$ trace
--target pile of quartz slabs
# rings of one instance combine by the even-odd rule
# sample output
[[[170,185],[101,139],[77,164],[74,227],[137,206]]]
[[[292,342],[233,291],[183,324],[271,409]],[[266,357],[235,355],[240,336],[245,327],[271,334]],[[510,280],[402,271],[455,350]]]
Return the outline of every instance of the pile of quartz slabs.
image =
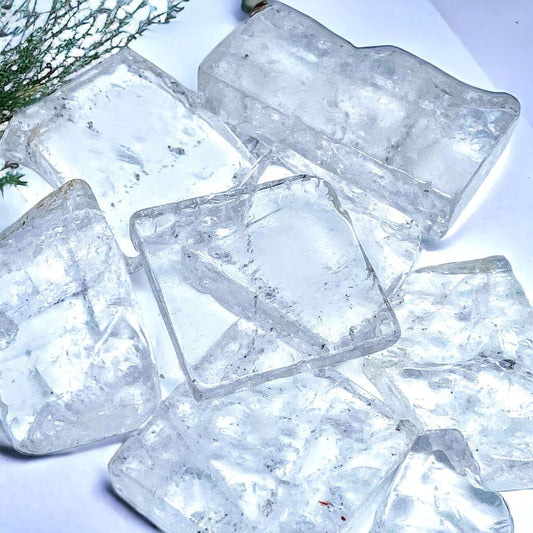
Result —
[[[48,196],[0,235],[0,413],[2,425],[11,444],[21,453],[40,454],[56,452],[136,429],[145,422],[159,402],[159,382],[150,349],[139,321],[139,314],[122,254],[90,189],[84,181],[71,181]]]
[[[262,531],[285,533],[324,531],[331,533],[347,531],[357,524],[362,510],[379,492],[403,459],[415,437],[411,426],[395,419],[384,405],[332,370],[317,375],[305,374],[279,379],[226,397],[198,403],[180,386],[165,400],[149,423],[125,442],[110,462],[109,469],[113,485],[119,494],[160,528],[169,533],[208,531],[220,533]]]
[[[123,251],[129,255],[135,255],[129,236],[129,219],[133,212],[145,207],[226,190],[247,180],[253,162],[248,152],[221,121],[198,106],[196,96],[168,75],[134,52],[126,48],[81,73],[51,95],[15,115],[0,141],[0,155],[8,160],[28,166],[45,178],[52,186],[57,187],[69,180],[80,178],[89,183]]]
[[[482,488],[479,478],[479,468],[462,434],[455,430],[435,430],[417,437],[405,460],[396,472],[384,498],[376,513],[370,533],[513,533],[513,523],[509,510],[502,496]]]
[[[293,150],[312,162],[337,175],[347,186],[365,190],[410,216],[419,224],[426,239],[438,239],[444,234],[487,175],[506,144],[519,113],[519,102],[509,94],[489,92],[466,85],[416,56],[393,46],[357,48],[309,17],[281,3],[270,1],[238,27],[206,57],[200,67],[198,84],[206,108],[218,114],[242,136],[252,136],[272,146],[280,145]]]
[[[377,508],[371,533],[428,531],[512,533],[513,523],[503,499],[491,490],[530,488],[532,479],[533,313],[505,258],[498,258],[426,268],[407,275],[416,260],[421,239],[440,239],[476,190],[507,143],[520,108],[513,96],[471,88],[409,53],[393,47],[356,48],[306,16],[278,2],[262,2],[260,7],[204,60],[199,72],[200,98],[127,48],[81,73],[50,96],[15,115],[0,142],[0,154],[7,162],[29,166],[56,190],[0,235],[0,419],[10,443],[23,454],[53,453],[138,429],[119,449],[108,466],[116,492],[166,532],[355,532],[373,506]],[[133,296],[127,266],[143,265],[187,381],[160,404],[158,375]],[[388,407],[327,366],[369,354],[362,366]],[[139,261],[124,260],[138,252]]]
[[[531,488],[533,480],[533,311],[507,260],[502,257],[490,257],[485,259],[423,268],[410,274],[391,302],[400,323],[402,335],[398,343],[386,351],[364,360],[364,371],[380,392],[386,403],[421,428],[439,429],[456,428],[464,434],[480,467],[481,478],[485,486],[493,490],[509,490]]]
[[[332,187],[320,178],[300,176],[145,210],[138,213],[132,219],[132,237],[146,267],[163,316],[192,388],[197,396],[233,390],[244,385],[375,352],[393,344],[399,336],[396,319],[354,232],[350,218],[342,208]]]

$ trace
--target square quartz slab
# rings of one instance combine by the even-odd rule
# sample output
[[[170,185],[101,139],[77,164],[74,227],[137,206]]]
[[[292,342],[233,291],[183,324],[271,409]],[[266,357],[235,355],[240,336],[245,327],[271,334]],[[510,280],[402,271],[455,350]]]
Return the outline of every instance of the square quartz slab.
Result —
[[[227,390],[236,386],[235,380],[262,381],[315,366],[335,363],[377,351],[395,342],[399,335],[396,320],[368,261],[356,238],[349,218],[340,205],[332,188],[324,180],[304,176],[268,183],[257,188],[248,188],[141,211],[132,218],[132,238],[144,261],[163,316],[183,367],[195,394],[208,394],[219,385]]]
[[[175,390],[144,428],[125,442],[112,459],[109,466],[113,486],[122,497],[167,533],[207,532],[218,533],[265,531],[272,533],[322,532],[335,533],[346,532],[358,522],[361,509],[379,492],[403,459],[414,438],[413,428],[394,419],[384,406],[333,371],[317,376],[306,374],[277,380],[218,400],[195,402],[181,386]]]
[[[89,187],[80,180],[67,183],[43,200],[13,225],[0,234],[0,417],[8,439],[19,452],[30,454],[43,454],[56,452],[136,429],[148,418],[159,401],[157,373],[149,347],[139,322],[139,311],[135,302],[123,257]]]
[[[483,484],[494,491],[533,488],[533,333],[533,311],[507,260],[502,257],[490,257],[485,259],[424,268],[411,273],[391,300],[402,329],[402,336],[396,345],[364,360],[364,370],[389,405],[421,428],[438,429],[455,428],[464,434],[480,467]]]
[[[77,76],[50,96],[16,114],[0,142],[0,155],[8,160],[28,166],[43,176],[52,186],[57,187],[71,179],[81,178],[89,183],[123,251],[131,256],[135,253],[130,241],[128,225],[131,213],[142,208],[225,190],[243,182],[251,168],[250,155],[227,128],[215,117],[198,107],[195,95],[145,59],[129,49],[124,49]]]
[[[333,186],[342,206],[350,217],[360,243],[380,282],[386,295],[392,294],[401,283],[406,275],[413,267],[419,255],[421,235],[419,227],[413,220],[396,209],[377,200],[374,196],[352,187],[348,190],[344,182],[335,175],[311,163],[293,151],[279,147],[271,149],[260,143],[255,143],[250,149],[258,158],[255,172],[259,177],[259,184],[299,174],[306,174],[320,177]]]
[[[482,489],[479,478],[479,469],[462,434],[456,430],[435,430],[418,437],[387,490],[387,495],[378,508],[370,533],[513,533],[513,520],[503,497],[497,493]]]
[[[370,192],[386,203],[394,206],[417,221],[426,239],[438,239],[444,234],[482,182],[505,146],[519,113],[519,102],[509,94],[489,92],[466,85],[416,56],[393,46],[357,48],[309,17],[281,3],[269,1],[267,5],[239,26],[206,57],[200,67],[198,84],[205,101],[204,105],[240,131],[270,145],[279,144],[292,149],[311,161],[338,175],[346,184]]]

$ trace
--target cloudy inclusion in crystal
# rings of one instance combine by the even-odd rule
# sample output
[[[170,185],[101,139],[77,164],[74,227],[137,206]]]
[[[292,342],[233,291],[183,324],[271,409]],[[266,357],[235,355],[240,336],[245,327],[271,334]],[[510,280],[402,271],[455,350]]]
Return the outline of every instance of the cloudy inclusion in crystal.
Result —
[[[418,257],[421,237],[419,228],[413,220],[396,209],[378,200],[371,195],[353,187],[347,189],[334,173],[328,172],[288,149],[278,147],[272,149],[253,139],[249,146],[250,151],[258,157],[257,173],[259,174],[259,184],[278,179],[303,174],[320,177],[332,185],[343,208],[350,217],[358,238],[375,272],[386,295],[392,294],[401,283],[406,274],[412,269]]]

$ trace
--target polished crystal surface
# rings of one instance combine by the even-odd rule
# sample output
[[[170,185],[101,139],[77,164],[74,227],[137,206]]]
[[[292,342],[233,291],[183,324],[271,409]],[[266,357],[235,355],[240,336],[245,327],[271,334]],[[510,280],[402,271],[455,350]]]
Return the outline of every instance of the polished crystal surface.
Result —
[[[89,183],[122,249],[131,256],[135,253],[129,238],[128,219],[138,209],[225,190],[244,182],[251,167],[251,157],[229,130],[215,117],[198,107],[196,96],[172,78],[132,51],[126,48],[82,73],[50,96],[16,114],[0,142],[0,156],[31,168],[40,173],[54,188],[71,179],[81,178]]]
[[[412,269],[419,255],[421,235],[419,227],[413,220],[396,209],[380,201],[373,196],[354,187],[346,188],[344,183],[335,175],[313,164],[293,151],[279,147],[271,149],[256,141],[250,148],[253,154],[257,154],[259,161],[256,172],[260,177],[260,183],[298,174],[306,174],[320,177],[332,185],[342,206],[350,216],[360,242],[386,294],[392,294],[401,283],[406,274]]]
[[[370,533],[413,533],[417,532],[432,533],[513,533],[513,523],[509,510],[502,496],[482,488],[479,478],[479,469],[463,436],[457,430],[436,430],[418,437],[406,458],[396,473],[387,493],[386,498],[377,511]]]
[[[257,188],[244,189],[141,211],[132,218],[132,236],[145,264],[162,313],[184,370],[196,395],[209,395],[218,386],[220,392],[316,366],[345,360],[376,351],[392,344],[399,336],[396,320],[369,263],[359,245],[351,224],[331,187],[324,181],[311,177],[297,177],[265,184]]]
[[[391,301],[400,323],[402,336],[396,345],[385,351],[365,359],[364,364],[365,373],[377,387],[387,403],[421,428],[437,429],[456,428],[464,434],[480,467],[483,485],[493,490],[509,490],[533,487],[533,421],[531,417],[533,406],[533,311],[507,260],[498,256],[478,260],[424,268],[411,273]]]
[[[519,105],[514,97],[503,93],[492,93],[466,85],[432,65],[401,49],[391,46],[356,48],[309,17],[281,3],[269,1],[267,5],[239,26],[207,56],[200,67],[198,88],[204,97],[206,107],[243,132],[269,144],[280,144],[294,150],[311,161],[338,175],[349,190],[352,185],[369,192],[415,219],[419,224],[426,239],[436,239],[442,236],[482,182],[506,144],[519,113]]]
[[[160,400],[156,368],[139,320],[139,314],[122,254],[88,185],[78,180],[69,182],[43,200],[13,225],[0,234],[0,415],[7,437],[18,451],[29,454],[42,454],[56,452],[138,428],[149,416]]]
[[[331,370],[317,376],[306,374],[281,379],[217,400],[195,402],[182,387],[175,390],[145,427],[126,441],[111,460],[109,469],[116,492],[166,533],[207,532],[220,533],[262,531],[285,533],[309,531],[345,532],[358,523],[361,509],[378,493],[402,460],[414,438],[411,426],[394,419],[383,405]]]

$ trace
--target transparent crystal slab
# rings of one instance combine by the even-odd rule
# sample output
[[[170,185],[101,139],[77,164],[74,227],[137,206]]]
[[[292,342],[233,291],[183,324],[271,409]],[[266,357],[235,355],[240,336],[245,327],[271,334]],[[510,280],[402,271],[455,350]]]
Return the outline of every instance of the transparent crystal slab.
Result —
[[[136,254],[129,239],[128,223],[131,214],[141,208],[225,190],[244,182],[251,167],[251,157],[229,130],[215,117],[198,107],[195,95],[142,57],[127,48],[85,71],[50,96],[18,113],[11,121],[0,143],[0,156],[30,167],[56,187],[71,179],[82,178],[90,184],[122,249],[129,255]]]
[[[481,469],[481,477],[485,486],[493,490],[509,490],[533,487],[533,421],[531,414],[533,407],[533,314],[532,309],[507,260],[498,256],[478,260],[423,268],[409,275],[400,289],[391,300],[402,329],[402,336],[395,346],[364,361],[365,373],[377,387],[387,403],[422,428],[436,429],[455,428],[464,434]]]
[[[496,493],[483,489],[479,479],[479,469],[463,436],[457,430],[436,430],[418,437],[406,458],[396,473],[387,492],[387,496],[377,511],[370,533],[412,533],[416,532],[433,533],[512,533],[514,529],[512,518],[503,497]]]
[[[401,283],[406,274],[412,269],[419,255],[421,235],[419,227],[413,220],[396,209],[377,200],[374,196],[352,187],[348,190],[338,176],[313,164],[295,152],[278,146],[272,150],[261,143],[256,142],[249,147],[252,153],[257,156],[259,161],[256,172],[260,177],[259,184],[298,174],[306,174],[320,177],[332,185],[343,207],[351,218],[359,240],[386,294],[391,295]]]
[[[418,222],[426,239],[437,239],[443,235],[479,186],[505,146],[519,113],[519,102],[509,94],[489,92],[466,85],[432,65],[405,51],[392,46],[357,48],[305,15],[281,3],[269,1],[267,5],[238,27],[204,59],[199,72],[199,89],[204,97],[206,107],[243,132],[269,144],[282,144],[339,176],[349,189],[352,185],[374,194],[380,199],[406,213]]]
[[[399,335],[396,320],[354,233],[350,222],[329,185],[317,177],[298,177],[266,184],[257,188],[243,189],[140,211],[132,219],[132,238],[143,259],[156,297],[185,374],[196,396],[227,392],[243,386],[319,366],[349,359],[379,350],[394,343]]]
[[[135,429],[145,422],[160,400],[156,368],[139,320],[139,314],[122,254],[88,185],[77,179],[66,184],[40,202],[18,221],[0,234],[0,417],[7,436],[17,451],[29,454],[42,454],[56,452]]]
[[[195,402],[182,387],[175,390],[145,427],[126,441],[111,460],[109,469],[114,487],[121,496],[164,531],[174,533],[205,531],[218,533],[262,531],[285,533],[309,531],[345,532],[358,522],[360,509],[378,493],[404,457],[414,438],[412,427],[393,418],[384,406],[333,371],[327,371],[320,376],[304,375],[277,380],[218,400]]]
[[[182,209],[196,210],[198,219],[195,229],[184,251],[184,272],[191,285],[214,296],[226,308],[260,325],[268,331],[274,330],[297,348],[325,353],[356,349],[366,343],[370,351],[376,351],[375,345],[394,343],[395,328],[394,319],[376,278],[356,238],[351,222],[328,183],[313,177],[298,177],[265,184],[252,191],[217,195],[191,204],[184,203]]]

